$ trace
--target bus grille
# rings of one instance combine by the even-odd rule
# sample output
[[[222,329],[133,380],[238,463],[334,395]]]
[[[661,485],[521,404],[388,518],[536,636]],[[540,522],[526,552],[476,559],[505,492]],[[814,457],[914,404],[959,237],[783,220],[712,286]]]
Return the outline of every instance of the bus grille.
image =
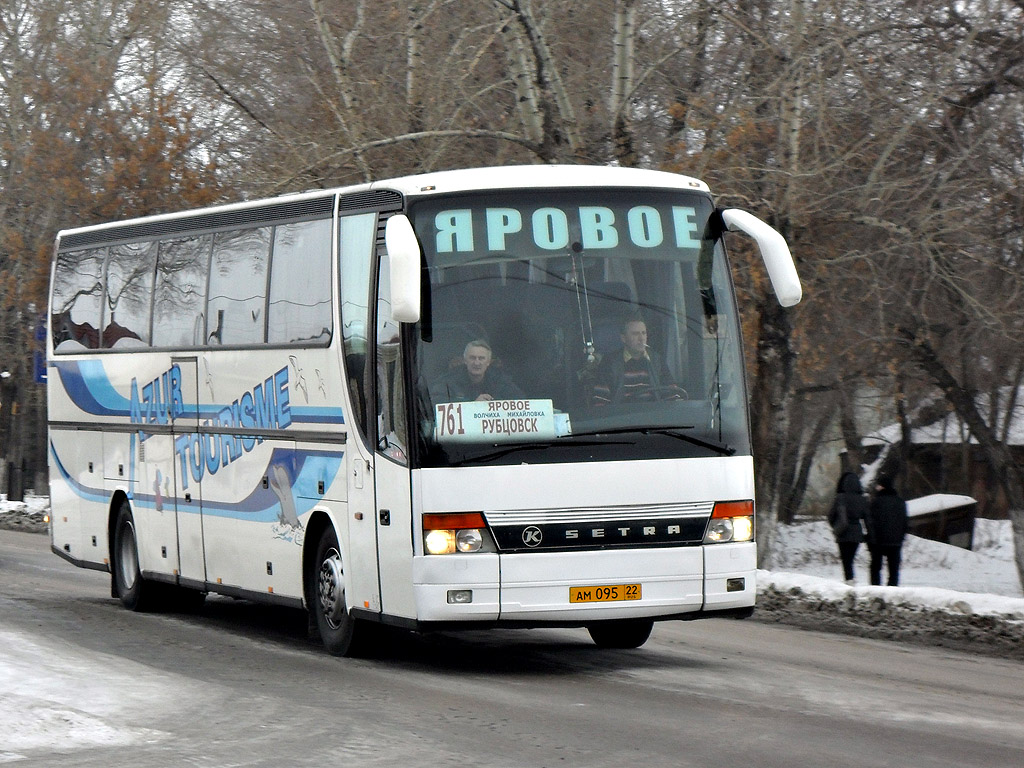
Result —
[[[494,535],[499,550],[503,552],[542,551],[577,549],[598,549],[645,546],[698,546],[703,540],[707,523],[713,508],[713,502],[652,504],[591,508],[518,510],[512,511],[485,511],[485,517]]]

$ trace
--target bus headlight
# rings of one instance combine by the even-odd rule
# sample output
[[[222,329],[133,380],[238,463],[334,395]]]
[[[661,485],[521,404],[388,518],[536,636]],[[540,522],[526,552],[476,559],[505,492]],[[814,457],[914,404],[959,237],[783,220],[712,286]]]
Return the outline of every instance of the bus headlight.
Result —
[[[427,554],[436,555],[449,554],[456,551],[455,538],[455,531],[451,530],[432,530],[427,532],[424,541]]]
[[[722,519],[718,520],[712,519],[710,523],[703,542],[707,544],[712,543],[728,542],[733,540],[733,525],[731,519]]]
[[[459,552],[475,552],[481,549],[483,541],[483,537],[480,530],[475,528],[458,530],[455,536],[455,546]]]
[[[738,502],[722,502],[716,503],[705,535],[703,543],[707,544],[733,542],[745,542],[754,540],[754,510],[752,501],[740,501]]]
[[[495,551],[495,547],[482,513],[428,513],[423,516],[424,548],[427,555],[441,555],[457,553],[470,553],[482,551]]]
[[[753,517],[738,517],[732,518],[733,526],[733,541],[749,541],[753,539],[753,534],[754,528]]]

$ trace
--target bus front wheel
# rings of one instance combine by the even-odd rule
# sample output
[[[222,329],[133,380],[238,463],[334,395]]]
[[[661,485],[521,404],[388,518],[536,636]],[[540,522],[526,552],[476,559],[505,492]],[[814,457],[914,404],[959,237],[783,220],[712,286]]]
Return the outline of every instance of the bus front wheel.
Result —
[[[653,628],[653,621],[644,619],[629,619],[605,621],[593,624],[587,627],[589,634],[596,645],[602,648],[627,649],[637,648],[643,645],[649,638]]]
[[[329,525],[321,535],[313,565],[312,579],[313,593],[310,608],[313,612],[319,634],[328,652],[338,656],[356,656],[359,650],[358,640],[365,631],[361,621],[355,619],[349,614],[346,598],[345,571],[336,533]]]
[[[115,525],[112,568],[115,593],[126,609],[140,612],[153,609],[156,585],[143,578],[139,566],[138,545],[134,519],[128,501],[123,501],[119,509]]]

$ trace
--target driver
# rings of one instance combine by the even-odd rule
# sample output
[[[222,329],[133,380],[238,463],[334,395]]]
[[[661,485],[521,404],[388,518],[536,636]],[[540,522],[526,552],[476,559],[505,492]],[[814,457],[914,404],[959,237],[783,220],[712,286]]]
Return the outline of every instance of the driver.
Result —
[[[647,342],[648,336],[646,322],[634,316],[624,322],[621,331],[622,351],[609,354],[602,360],[597,369],[592,401],[593,405],[600,406],[615,403],[648,402],[660,399],[679,399],[682,391],[677,391],[664,361],[652,356]],[[671,393],[668,397],[663,396],[666,389]]]

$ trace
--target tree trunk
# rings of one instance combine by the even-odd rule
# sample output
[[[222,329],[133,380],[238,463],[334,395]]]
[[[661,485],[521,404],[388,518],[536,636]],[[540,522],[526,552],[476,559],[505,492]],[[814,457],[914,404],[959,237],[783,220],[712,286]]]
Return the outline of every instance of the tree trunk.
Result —
[[[770,295],[761,300],[756,358],[756,374],[750,402],[751,414],[753,451],[756,467],[756,511],[759,546],[758,559],[761,566],[770,562],[772,545],[778,518],[780,499],[780,470],[783,451],[789,449],[785,444],[785,437],[788,433],[788,405],[796,356],[791,347],[792,328],[789,314]]]

